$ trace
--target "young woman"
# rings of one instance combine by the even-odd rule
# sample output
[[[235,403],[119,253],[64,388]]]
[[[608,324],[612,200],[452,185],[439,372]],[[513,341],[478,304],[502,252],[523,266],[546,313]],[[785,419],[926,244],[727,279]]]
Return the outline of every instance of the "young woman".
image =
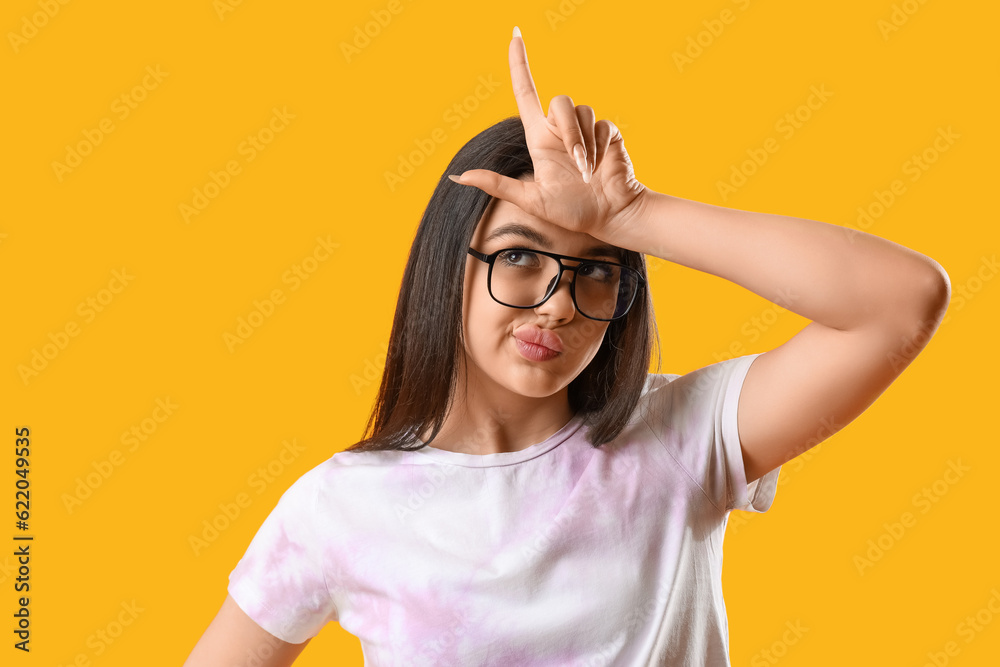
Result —
[[[329,620],[361,639],[367,665],[729,665],[728,630],[721,584],[722,544],[730,510],[765,512],[773,501],[780,466],[852,421],[889,386],[936,330],[949,300],[950,282],[940,265],[925,256],[877,237],[806,219],[737,211],[659,194],[637,181],[617,127],[565,96],[555,97],[544,115],[529,71],[523,42],[516,28],[508,56],[519,114],[480,133],[458,152],[437,186],[419,226],[403,279],[382,383],[366,438],[306,473],[287,490],[232,573],[224,605],[188,658],[187,665],[288,665]],[[811,320],[798,334],[774,350],[721,361],[682,376],[648,372],[655,329],[643,254],[649,254],[730,280]]]

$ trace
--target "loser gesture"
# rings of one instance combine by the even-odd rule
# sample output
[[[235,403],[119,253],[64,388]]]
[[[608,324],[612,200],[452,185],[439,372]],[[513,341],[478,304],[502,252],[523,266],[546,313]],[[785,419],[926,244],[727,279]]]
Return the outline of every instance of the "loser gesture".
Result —
[[[641,195],[646,189],[636,178],[619,129],[609,120],[595,121],[594,109],[585,105],[575,105],[568,95],[558,95],[550,101],[548,115],[544,115],[528,65],[525,47],[519,31],[516,27],[509,48],[509,63],[513,90],[533,167],[535,179],[517,180],[483,169],[474,169],[450,178],[456,182],[477,187],[491,195],[510,202],[529,214],[572,231],[586,233],[601,240],[613,242],[614,230],[641,205]]]

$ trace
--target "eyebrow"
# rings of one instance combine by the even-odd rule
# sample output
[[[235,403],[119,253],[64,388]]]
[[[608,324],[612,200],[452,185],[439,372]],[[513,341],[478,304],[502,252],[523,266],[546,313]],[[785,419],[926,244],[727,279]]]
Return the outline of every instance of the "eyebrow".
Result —
[[[550,251],[553,245],[548,238],[533,228],[517,223],[508,223],[497,228],[485,239],[485,243],[504,237],[518,237],[523,238]],[[584,250],[583,257],[604,257],[613,258],[617,261],[621,261],[621,250],[617,247],[605,244],[590,247]]]

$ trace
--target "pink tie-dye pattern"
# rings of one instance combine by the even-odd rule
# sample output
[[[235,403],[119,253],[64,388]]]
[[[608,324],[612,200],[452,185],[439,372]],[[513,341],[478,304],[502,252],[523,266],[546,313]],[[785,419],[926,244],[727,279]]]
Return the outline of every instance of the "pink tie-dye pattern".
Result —
[[[728,664],[727,629],[721,587],[721,559],[727,506],[765,512],[774,497],[777,469],[748,487],[734,455],[735,403],[752,355],[719,363],[683,377],[652,374],[635,417],[619,438],[595,450],[585,439],[587,429],[576,420],[547,440],[520,452],[488,458],[427,448],[413,452],[339,453],[306,474],[285,494],[230,577],[230,592],[245,611],[265,628],[303,642],[332,618],[361,640],[368,665],[593,665]]]

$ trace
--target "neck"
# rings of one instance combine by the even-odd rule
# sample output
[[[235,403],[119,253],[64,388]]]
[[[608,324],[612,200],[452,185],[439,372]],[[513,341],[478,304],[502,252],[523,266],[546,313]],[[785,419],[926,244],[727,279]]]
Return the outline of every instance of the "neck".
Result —
[[[508,391],[490,391],[480,385],[468,389],[460,382],[455,399],[449,407],[441,430],[429,445],[435,448],[477,455],[519,451],[546,439],[564,427],[573,417],[568,398],[568,385],[553,395],[541,398],[516,395]],[[425,443],[431,432],[427,431],[420,437]]]

